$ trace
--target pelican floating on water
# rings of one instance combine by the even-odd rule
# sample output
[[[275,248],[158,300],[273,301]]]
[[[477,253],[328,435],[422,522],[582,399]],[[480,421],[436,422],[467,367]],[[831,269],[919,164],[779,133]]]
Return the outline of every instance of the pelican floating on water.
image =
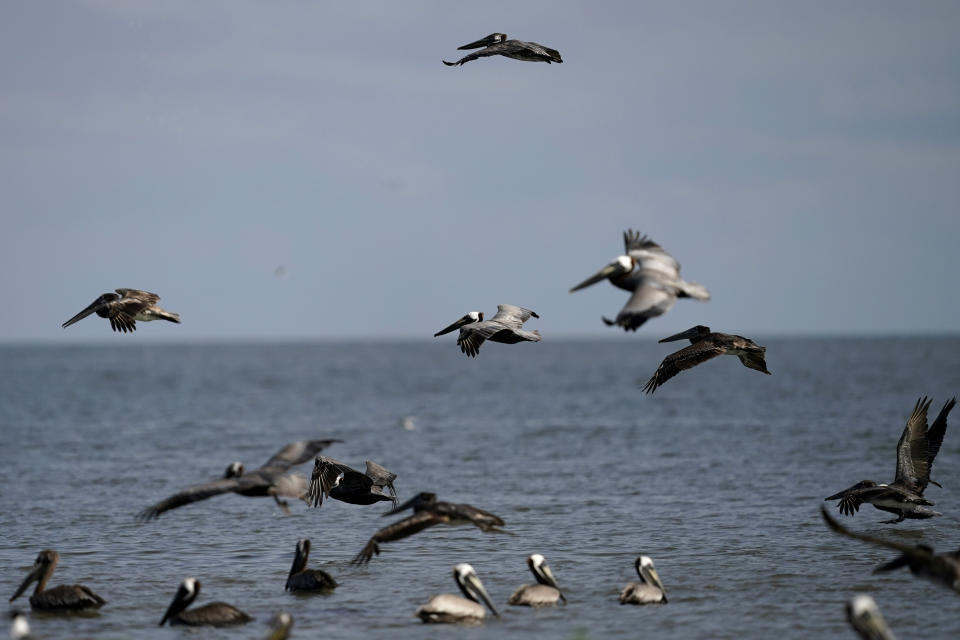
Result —
[[[311,543],[309,539],[304,538],[297,542],[294,559],[285,586],[285,590],[300,592],[330,592],[339,585],[326,571],[315,569],[307,569]]]
[[[508,344],[514,344],[525,341],[538,342],[542,339],[538,330],[526,331],[521,327],[530,317],[539,318],[538,314],[528,309],[509,304],[499,304],[497,313],[488,320],[484,320],[484,313],[477,311],[472,311],[450,325],[434,334],[435,338],[459,328],[460,332],[457,341],[463,353],[470,357],[476,357],[480,347],[485,340]]]
[[[503,520],[495,515],[467,504],[461,504],[438,501],[435,493],[421,492],[405,503],[388,512],[384,516],[391,515],[412,508],[414,514],[377,531],[352,561],[355,564],[367,564],[373,556],[380,553],[379,543],[388,542],[401,539],[438,524],[455,525],[473,524],[485,532],[509,533],[499,527],[505,524]]]
[[[29,622],[26,615],[18,609],[12,609],[8,612],[8,616],[11,622],[9,633],[11,640],[30,640],[32,637]]]
[[[726,354],[736,355],[744,366],[769,375],[764,358],[765,348],[742,336],[730,334],[711,332],[709,327],[698,325],[688,330],[660,340],[661,343],[685,339],[690,339],[691,345],[669,355],[663,360],[655,373],[642,389],[646,392],[652,393],[668,380],[683,371],[715,357]]]
[[[619,600],[621,604],[638,604],[636,605],[659,603],[667,603],[668,601],[664,587],[655,568],[652,560],[649,556],[641,555],[635,560],[635,568],[640,578],[640,582],[629,582],[620,593]]]
[[[293,624],[293,618],[288,612],[282,611],[274,615],[267,623],[271,630],[265,640],[288,640]]]
[[[670,310],[678,298],[688,297],[703,301],[710,300],[710,295],[706,288],[699,284],[685,281],[680,277],[680,265],[667,251],[646,236],[628,229],[624,234],[625,254],[618,257],[591,277],[570,289],[571,293],[607,278],[614,286],[632,292],[631,296],[613,321],[603,316],[602,321],[609,326],[617,325],[628,331],[634,331],[651,318],[664,314]]]
[[[566,599],[559,587],[543,555],[539,554],[532,554],[527,559],[527,564],[538,583],[532,585],[524,584],[513,593],[508,600],[508,604],[513,605],[537,607],[548,606],[555,606],[560,600],[566,605]]]
[[[563,61],[558,51],[534,42],[528,42],[516,40],[508,40],[506,34],[500,33],[494,33],[477,41],[458,47],[458,50],[482,49],[467,55],[455,62],[442,61],[446,66],[457,66],[482,57],[500,55],[510,58],[525,61],[542,61],[548,63],[562,63]]]
[[[180,324],[180,314],[168,312],[156,305],[160,298],[157,294],[140,290],[125,288],[118,288],[115,293],[105,293],[100,296],[75,316],[63,323],[62,327],[65,328],[94,313],[101,317],[109,319],[113,331],[132,332],[136,330],[135,321],[151,321],[160,319]]]
[[[482,621],[486,613],[481,601],[487,606],[494,615],[499,617],[498,613],[492,604],[490,598],[471,565],[464,562],[455,566],[453,572],[454,578],[464,597],[453,594],[442,594],[432,596],[427,603],[418,608],[415,613],[424,623],[476,623]]]
[[[906,518],[922,519],[943,515],[927,507],[935,504],[923,497],[924,491],[930,481],[930,469],[942,443],[947,425],[947,416],[956,403],[955,397],[946,402],[931,427],[927,429],[927,412],[932,400],[924,397],[917,401],[898,442],[895,481],[889,484],[879,484],[871,480],[864,480],[836,494],[829,496],[825,500],[839,500],[838,508],[841,513],[852,516],[864,502],[870,503],[877,509],[896,514],[898,518],[887,523],[898,523]]]
[[[35,589],[29,600],[32,609],[37,611],[58,612],[93,610],[98,609],[107,602],[88,587],[81,585],[60,585],[49,589],[45,588],[53,574],[59,559],[59,555],[56,551],[47,549],[39,553],[30,572],[9,600],[11,602],[23,594],[32,582],[37,581]]]
[[[201,584],[196,578],[188,577],[180,585],[171,603],[159,624],[161,626],[168,621],[171,625],[210,626],[218,627],[244,624],[252,620],[250,616],[231,605],[219,601],[207,604],[190,610],[186,610],[196,598],[200,590]]]
[[[223,479],[191,486],[140,512],[137,517],[142,520],[150,520],[171,509],[219,495],[231,492],[250,497],[271,496],[282,507],[286,509],[287,504],[279,499],[282,495],[306,500],[308,482],[306,478],[298,474],[286,474],[290,467],[304,463],[339,439],[300,441],[288,444],[260,467],[245,473],[241,463],[235,462],[229,466]]]
[[[874,600],[870,595],[858,594],[849,599],[846,605],[846,613],[849,623],[863,640],[896,640],[893,635]]]
[[[821,515],[830,528],[837,533],[875,545],[889,548],[901,552],[900,556],[877,567],[874,572],[886,572],[907,566],[912,574],[953,590],[960,593],[960,550],[953,552],[935,553],[934,549],[926,545],[908,545],[900,542],[851,531],[832,518],[825,507],[821,505]]]
[[[391,501],[396,507],[397,499],[393,482],[398,476],[384,467],[372,461],[365,461],[367,472],[360,472],[341,462],[325,456],[317,456],[311,478],[309,489],[306,496],[308,504],[320,507],[325,496],[351,504],[368,505],[381,501]],[[389,495],[383,492],[385,488],[389,491]]]

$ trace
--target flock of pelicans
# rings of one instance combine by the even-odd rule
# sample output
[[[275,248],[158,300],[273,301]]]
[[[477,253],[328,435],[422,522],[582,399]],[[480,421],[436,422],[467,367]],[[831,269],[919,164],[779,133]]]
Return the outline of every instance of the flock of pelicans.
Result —
[[[232,463],[221,479],[191,486],[141,511],[137,518],[147,522],[172,509],[226,493],[273,498],[285,511],[289,508],[284,498],[294,497],[319,508],[326,497],[357,505],[392,502],[387,516],[411,510],[412,514],[376,531],[352,561],[363,565],[381,552],[380,545],[405,538],[435,525],[473,525],[485,532],[506,533],[502,518],[471,505],[440,501],[434,493],[422,492],[400,505],[394,485],[397,474],[370,460],[362,472],[320,453],[339,439],[299,441],[287,445],[255,470],[245,470],[239,462]],[[839,512],[851,516],[865,503],[897,516],[891,522],[940,516],[923,494],[930,480],[930,468],[941,446],[955,398],[946,402],[928,429],[926,416],[932,400],[919,399],[898,442],[895,480],[888,484],[865,480],[824,499],[838,501]],[[605,280],[631,294],[615,319],[601,318],[606,325],[634,331],[648,320],[668,312],[678,298],[711,299],[706,287],[680,278],[680,265],[665,249],[647,237],[628,229],[624,234],[624,253],[569,291],[576,291]],[[690,340],[690,345],[666,356],[642,390],[651,393],[679,373],[722,354],[736,355],[744,366],[767,374],[765,348],[742,336],[714,332],[702,324],[659,341]],[[459,329],[457,344],[468,357],[476,357],[485,341],[509,344],[541,341],[540,332],[523,330],[524,323],[539,316],[533,310],[501,303],[495,315],[485,321],[483,312],[472,311],[433,335],[438,337]],[[875,569],[884,572],[907,566],[912,573],[960,593],[960,551],[936,554],[928,545],[910,545],[848,530],[821,508],[826,525],[839,534],[897,551],[900,555]],[[457,623],[482,621],[487,611],[499,615],[487,591],[470,564],[456,564],[452,575],[462,595],[444,594],[433,596],[414,613],[424,622]],[[34,611],[73,612],[99,609],[107,602],[85,585],[68,585],[46,588],[60,557],[55,550],[43,550],[10,601],[22,595],[33,582],[37,583],[29,602]],[[92,314],[108,319],[114,332],[135,332],[137,323],[158,320],[180,323],[180,316],[159,307],[156,293],[123,288],[102,295],[62,325],[67,327]],[[230,604],[215,602],[191,608],[202,585],[190,576],[182,581],[159,625],[226,626],[247,623],[253,618]],[[520,60],[563,63],[558,51],[535,43],[507,39],[505,34],[496,33],[458,48],[475,51],[447,66],[455,66],[484,57],[498,55]],[[543,555],[534,552],[526,561],[537,583],[518,587],[507,604],[537,607],[565,604],[566,599]],[[299,539],[285,587],[286,591],[328,593],[339,585],[326,571],[308,568],[311,540]],[[618,600],[623,604],[667,604],[666,590],[649,556],[640,555],[634,564],[639,580],[623,587]],[[870,595],[856,595],[846,604],[849,622],[864,639],[881,640],[893,637]],[[270,639],[286,638],[293,623],[290,614],[278,613],[271,621]],[[28,638],[30,628],[22,611],[12,610],[11,638]],[[314,466],[310,480],[289,470],[312,459]]]

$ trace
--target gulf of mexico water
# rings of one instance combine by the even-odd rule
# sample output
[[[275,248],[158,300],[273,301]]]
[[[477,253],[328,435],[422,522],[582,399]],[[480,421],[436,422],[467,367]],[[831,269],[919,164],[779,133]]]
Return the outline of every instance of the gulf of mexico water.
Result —
[[[735,358],[721,357],[677,376],[650,397],[639,390],[664,356],[677,347],[643,340],[567,341],[484,346],[476,360],[463,357],[450,340],[427,342],[139,345],[118,335],[117,346],[0,346],[0,567],[0,592],[11,596],[41,549],[54,547],[62,556],[51,585],[85,583],[109,601],[96,616],[30,616],[35,634],[45,638],[261,638],[270,615],[284,609],[295,617],[293,637],[382,638],[406,637],[521,638],[853,638],[843,616],[844,601],[856,592],[870,593],[899,637],[960,637],[957,594],[900,571],[876,576],[871,570],[893,554],[829,532],[818,515],[823,498],[862,479],[893,480],[896,443],[918,396],[933,396],[933,416],[949,397],[960,394],[960,338],[832,339],[755,338],[768,347],[769,377],[742,367]],[[343,438],[324,453],[362,469],[366,458],[397,472],[400,499],[433,490],[444,500],[469,503],[503,517],[514,536],[486,534],[472,527],[437,527],[389,544],[364,568],[349,563],[375,530],[396,518],[380,518],[385,506],[360,507],[329,500],[318,510],[294,501],[287,516],[270,499],[225,495],[176,509],[147,524],[134,520],[136,512],[193,483],[215,479],[235,459],[255,468],[289,441],[317,438]],[[945,551],[960,548],[960,413],[955,412],[931,476],[943,485],[926,491],[944,517],[889,525],[890,515],[867,506],[843,523],[855,529]],[[434,593],[457,592],[451,570],[459,561],[472,563],[502,615],[474,627],[435,628],[422,625],[412,612]],[[225,600],[256,617],[241,628],[192,630],[157,626],[180,581],[189,575],[203,583],[197,603]],[[533,581],[524,560],[532,552],[544,553],[570,604],[542,611],[505,605],[516,586]],[[328,570],[341,584],[331,596],[296,596],[283,590],[297,538],[312,539],[311,567]],[[621,606],[616,599],[640,552],[652,556],[671,600],[664,606]],[[30,610],[25,596],[12,605]]]

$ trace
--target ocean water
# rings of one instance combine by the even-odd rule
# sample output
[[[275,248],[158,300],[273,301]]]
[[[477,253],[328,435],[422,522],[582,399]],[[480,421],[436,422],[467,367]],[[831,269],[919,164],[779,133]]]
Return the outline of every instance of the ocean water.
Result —
[[[109,601],[96,616],[30,616],[35,634],[45,638],[262,638],[270,615],[284,609],[295,617],[294,637],[415,638],[854,638],[843,616],[844,601],[857,591],[872,594],[899,637],[952,638],[960,637],[957,594],[902,572],[874,576],[872,569],[892,554],[830,533],[818,515],[824,497],[865,478],[893,480],[896,442],[918,396],[933,396],[933,416],[950,396],[960,395],[960,338],[757,339],[768,347],[769,377],[744,368],[735,358],[721,357],[676,377],[650,397],[639,390],[671,346],[638,339],[485,346],[475,361],[461,355],[452,341],[139,346],[127,336],[117,336],[117,346],[9,346],[0,348],[0,567],[0,592],[11,595],[42,548],[56,548],[62,556],[51,585],[85,583]],[[136,512],[190,484],[217,478],[233,459],[255,468],[290,440],[342,437],[325,453],[359,468],[369,458],[396,472],[401,500],[425,490],[499,514],[515,536],[486,534],[472,527],[437,527],[389,544],[364,568],[348,564],[373,532],[394,519],[379,517],[386,507],[349,505],[332,500],[315,510],[295,501],[286,517],[271,499],[225,495],[174,510],[147,524],[134,520]],[[944,517],[888,525],[889,514],[865,507],[845,525],[942,551],[960,547],[960,412],[955,410],[932,475],[944,486],[926,491]],[[421,624],[412,612],[434,593],[457,592],[451,568],[460,561],[472,563],[502,615],[479,626],[439,628]],[[194,575],[203,584],[197,605],[222,599],[257,618],[243,628],[194,630],[157,626],[180,581]],[[570,603],[542,611],[505,605],[516,586],[533,581],[524,560],[532,552],[544,553]],[[341,586],[330,596],[294,596],[283,589],[298,537],[313,540],[311,566],[334,574]],[[671,600],[664,606],[621,606],[616,599],[640,552],[653,557]],[[25,596],[13,605],[30,609]]]

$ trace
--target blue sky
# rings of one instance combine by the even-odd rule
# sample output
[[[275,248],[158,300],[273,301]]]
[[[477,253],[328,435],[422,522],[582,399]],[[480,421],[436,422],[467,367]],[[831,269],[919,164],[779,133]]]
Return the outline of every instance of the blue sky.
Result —
[[[4,342],[237,338],[426,338],[470,309],[492,312],[501,301],[531,307],[542,316],[528,326],[550,336],[614,336],[599,318],[617,313],[627,295],[604,282],[572,295],[567,290],[623,251],[621,234],[628,226],[650,235],[681,261],[683,277],[707,285],[714,298],[705,304],[684,300],[640,331],[650,337],[665,336],[698,323],[745,335],[955,332],[960,324],[956,279],[960,271],[960,4],[859,2],[497,3],[138,2],[92,0],[76,3],[7,2],[0,26],[0,192],[2,200],[0,340]],[[63,331],[59,325],[101,293],[121,286],[152,290],[184,323],[143,325],[134,336],[113,336],[105,320],[88,319]],[[549,65],[491,58],[448,69],[439,60],[457,58],[456,47],[496,31],[557,48],[565,64]]]

